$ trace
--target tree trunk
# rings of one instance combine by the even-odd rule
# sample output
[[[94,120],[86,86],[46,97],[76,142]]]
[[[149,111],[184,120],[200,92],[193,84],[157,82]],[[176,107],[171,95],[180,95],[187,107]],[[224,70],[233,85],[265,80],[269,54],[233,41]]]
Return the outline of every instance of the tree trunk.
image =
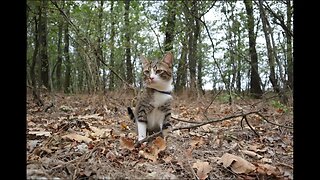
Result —
[[[114,56],[115,46],[115,23],[114,8],[113,10],[114,4],[114,0],[111,0],[110,15],[111,13],[111,25],[110,42],[110,63],[109,63],[111,68],[114,68],[115,64]],[[115,82],[115,77],[113,73],[114,72],[110,72],[109,79],[109,90],[114,90]]]
[[[292,46],[292,37],[287,31],[286,35],[287,45],[287,59],[288,69],[287,67],[288,75],[288,85],[292,90],[293,88],[293,63]],[[291,29],[292,23],[291,19],[292,17],[291,0],[286,0],[287,4],[287,27],[290,31]]]
[[[249,36],[249,51],[251,59],[251,64],[250,62],[251,67],[250,82],[250,91],[251,95],[255,98],[261,98],[263,92],[262,92],[260,84],[260,77],[258,71],[258,58],[255,46],[256,42],[255,43],[254,30],[254,19],[253,12],[252,1],[250,0],[244,0],[244,2],[247,14],[247,24]]]
[[[104,82],[101,83],[100,80],[100,74],[101,62],[104,62],[103,52],[102,49],[103,37],[104,35],[102,31],[103,12],[103,5],[104,1],[101,0],[100,3],[100,5],[98,17],[99,21],[98,26],[98,40],[97,53],[97,57],[96,78],[96,89],[97,91],[100,90],[100,86],[103,90],[105,89]]]
[[[196,36],[199,30],[196,24],[194,23],[196,23],[195,18],[189,13],[195,13],[199,10],[197,10],[197,5],[195,0],[192,1],[192,6],[191,11],[186,10],[186,17],[188,20],[188,27],[187,31],[189,32],[188,35],[189,39],[188,44],[189,50],[188,57],[189,61],[190,83],[190,91],[191,93],[195,93],[197,91],[196,84],[196,64],[197,50],[196,52],[197,46],[197,39],[198,37]],[[188,4],[188,2],[185,3]],[[189,7],[184,7],[187,8]]]
[[[133,83],[133,78],[132,69],[133,71],[131,60],[131,44],[130,42],[131,38],[130,25],[129,18],[129,14],[130,0],[125,0],[125,10],[124,14],[125,28],[125,50],[126,68],[126,81],[130,84],[132,85]]]
[[[177,93],[181,93],[184,89],[186,87],[187,71],[187,55],[188,51],[187,40],[188,40],[187,36],[187,32],[185,32],[185,37],[182,43],[182,50],[180,59],[178,63],[177,74],[177,76],[175,86],[175,90]]]
[[[71,91],[71,65],[69,51],[69,24],[67,23],[65,24],[64,35],[64,42],[65,44],[64,49],[65,63],[66,69],[65,74],[64,91],[66,93],[70,93]],[[69,18],[70,12],[70,8],[69,4],[67,4],[66,9],[66,14]]]
[[[176,1],[168,1],[167,3],[168,9],[166,29],[165,36],[164,48],[165,52],[170,51],[172,51],[173,47],[174,34],[175,20],[176,11],[175,9],[176,5]]]
[[[50,92],[49,79],[49,62],[48,58],[47,41],[47,33],[48,35],[47,28],[47,11],[48,1],[45,0],[41,0],[40,4],[40,8],[39,27],[39,35],[40,47],[40,51],[41,67],[40,65],[41,71],[41,84],[44,85]]]
[[[268,21],[264,10],[262,4],[263,2],[260,0],[258,1],[259,3],[260,17],[262,21],[262,25],[265,38],[266,42],[267,49],[267,53],[270,70],[270,72],[269,79],[272,85],[275,92],[277,93],[281,92],[280,91],[277,78],[276,79],[275,68],[274,52],[271,45],[270,36],[270,28],[267,27]]]
[[[62,87],[61,75],[62,61],[62,39],[63,25],[63,21],[61,20],[59,21],[58,30],[58,40],[57,49],[58,49],[57,51],[58,55],[57,59],[56,74],[56,82],[57,90],[60,91],[61,91]]]

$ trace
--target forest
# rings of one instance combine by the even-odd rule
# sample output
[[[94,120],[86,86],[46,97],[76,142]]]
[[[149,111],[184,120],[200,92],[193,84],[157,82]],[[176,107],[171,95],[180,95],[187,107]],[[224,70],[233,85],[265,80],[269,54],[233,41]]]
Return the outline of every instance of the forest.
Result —
[[[136,1],[132,0],[84,1],[26,0],[27,51],[26,58],[27,110],[27,179],[45,178],[78,179],[261,179],[293,179],[293,21],[294,17],[293,0],[268,1],[256,0],[201,1],[191,0],[167,1]],[[164,137],[152,137],[146,146],[137,147],[133,145],[136,137],[135,124],[127,116],[127,106],[134,106],[137,95],[143,86],[141,55],[153,59],[160,59],[167,52],[173,52],[173,99],[171,123],[173,127]]]

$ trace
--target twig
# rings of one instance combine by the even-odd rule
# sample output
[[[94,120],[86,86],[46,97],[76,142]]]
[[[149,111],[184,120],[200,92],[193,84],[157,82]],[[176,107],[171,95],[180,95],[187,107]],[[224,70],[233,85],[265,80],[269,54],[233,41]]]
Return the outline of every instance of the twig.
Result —
[[[202,122],[190,121],[177,118],[171,117],[172,119],[183,122],[195,124],[199,124]]]
[[[208,121],[210,119],[207,117],[207,113],[208,109],[212,104],[213,102],[216,98],[222,91],[222,88],[212,99],[212,100],[208,106],[206,108],[204,112],[204,116],[205,116]]]
[[[290,129],[293,129],[293,127],[287,126],[282,125],[271,122],[265,118],[262,114],[259,113],[259,111],[253,111],[251,112],[243,113],[241,114],[233,115],[223,118],[219,119],[215,119],[204,122],[194,125],[187,126],[174,128],[170,129],[164,130],[165,131],[171,132],[184,129],[191,129],[200,127],[205,125],[208,124],[219,122],[238,117],[243,117],[242,121],[244,118],[246,121],[251,130],[253,130],[256,135],[259,136],[259,134],[252,128],[247,119],[247,116],[251,114],[256,114],[258,115],[264,120],[271,124],[282,127]],[[164,132],[160,131],[158,132],[153,134],[135,143],[135,147],[139,147],[142,143],[151,141],[151,140],[160,135]],[[243,129],[242,123],[241,126]]]
[[[259,137],[261,136],[252,128],[247,119],[247,116],[243,116],[243,120],[244,118],[246,122],[250,129]]]
[[[266,118],[259,112],[256,112],[256,114],[260,116],[262,118],[264,118],[262,119],[269,123],[273,125],[274,125],[285,128],[292,129],[294,128],[290,126],[287,126],[275,123],[270,121]]]

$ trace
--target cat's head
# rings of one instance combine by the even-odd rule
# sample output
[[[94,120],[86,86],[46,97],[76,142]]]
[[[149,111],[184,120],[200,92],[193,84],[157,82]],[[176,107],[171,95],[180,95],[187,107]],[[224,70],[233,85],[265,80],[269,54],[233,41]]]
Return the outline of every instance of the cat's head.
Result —
[[[143,74],[143,78],[144,82],[147,87],[154,88],[159,90],[163,90],[167,89],[171,87],[172,79],[172,71],[173,71],[172,67],[173,59],[173,55],[171,52],[167,52],[164,57],[160,60],[150,61],[143,56],[140,57],[142,64]]]

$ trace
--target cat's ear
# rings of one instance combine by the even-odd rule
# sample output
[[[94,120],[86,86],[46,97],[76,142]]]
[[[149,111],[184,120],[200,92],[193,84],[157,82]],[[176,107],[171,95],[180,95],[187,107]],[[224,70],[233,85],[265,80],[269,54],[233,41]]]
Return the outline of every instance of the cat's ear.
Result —
[[[163,63],[164,62],[170,66],[168,67],[172,67],[173,60],[173,56],[172,52],[168,51],[170,52],[167,52],[163,59]]]
[[[150,62],[142,55],[140,55],[140,60],[143,65],[144,66],[148,65]]]

